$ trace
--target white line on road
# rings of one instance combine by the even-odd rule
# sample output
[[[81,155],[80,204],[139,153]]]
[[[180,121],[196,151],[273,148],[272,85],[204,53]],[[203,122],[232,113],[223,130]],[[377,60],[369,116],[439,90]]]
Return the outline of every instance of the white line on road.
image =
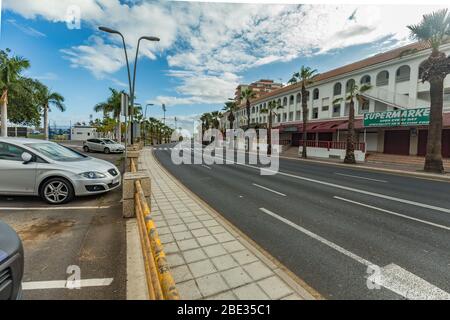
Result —
[[[255,183],[251,183],[255,186],[260,188],[271,192],[277,194],[281,196],[285,196],[287,195],[280,192],[274,190],[263,186]]]
[[[412,217],[398,213],[388,210],[373,206],[344,198],[338,196],[334,196],[333,198],[351,203],[365,207],[373,209],[393,215],[401,217],[419,222],[430,225],[447,230],[450,230],[450,227],[449,227],[431,222],[424,220]]]
[[[378,182],[387,183],[387,181],[386,180],[382,180],[370,178],[359,176],[351,175],[347,174],[339,173],[336,172],[335,174],[337,175],[349,177],[361,179],[373,181]]]
[[[368,195],[389,200],[408,204],[413,205],[424,208],[430,209],[447,213],[450,213],[450,209],[445,208],[426,204],[414,201],[399,198],[377,193],[358,189],[337,184],[314,179],[300,176],[279,171],[269,169],[246,164],[226,160],[226,162],[251,168],[258,170],[263,170],[271,173],[278,174],[294,178],[327,186],[340,189],[354,192]],[[224,160],[222,157],[215,156],[216,158]]]
[[[450,294],[435,286],[429,283],[423,279],[394,264],[389,264],[367,278],[367,280],[384,287],[408,299],[450,299]],[[322,237],[264,208],[260,208],[260,210],[278,220],[288,225],[327,246],[374,270],[376,265],[369,261]]]
[[[269,215],[292,227],[297,230],[318,241],[343,254],[364,265],[369,266],[374,265],[371,262],[349,251],[330,241],[304,228],[274,213],[269,210],[264,208],[260,208],[260,210]]]
[[[33,290],[54,289],[64,289],[72,287],[77,285],[77,281],[57,280],[51,281],[42,281],[22,282],[22,290]],[[113,282],[113,278],[103,278],[101,279],[83,279],[79,282],[80,287],[90,287],[105,286],[109,286]]]
[[[389,264],[367,278],[368,280],[374,283],[384,287],[410,300],[450,300],[450,294],[408,271],[395,264]]]
[[[41,210],[45,211],[50,210],[82,210],[103,209],[107,209],[113,207],[111,206],[93,206],[73,207],[53,206],[51,207],[20,207],[22,208],[16,207],[0,207],[0,210],[7,210],[12,211],[12,210],[16,211],[25,210]]]
[[[201,164],[203,165],[201,166],[211,170],[211,167],[210,167],[206,165]]]

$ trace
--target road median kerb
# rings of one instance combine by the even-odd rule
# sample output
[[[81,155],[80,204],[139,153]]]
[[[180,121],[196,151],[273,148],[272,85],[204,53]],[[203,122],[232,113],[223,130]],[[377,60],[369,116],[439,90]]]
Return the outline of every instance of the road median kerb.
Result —
[[[281,282],[288,286],[293,293],[292,295],[300,299],[314,300],[323,298],[318,292],[313,289],[302,280],[290,271],[280,262],[263,249],[227,220],[218,212],[197,196],[185,186],[161,165],[150,148],[145,148],[141,152],[142,154],[143,164],[142,168],[146,167],[149,171],[151,175],[164,175],[183,192],[197,205],[209,215],[218,221],[221,226],[235,239],[231,242],[236,241],[242,245],[245,250],[256,257],[255,265],[260,263],[271,270],[273,279],[269,278],[258,281],[255,280],[252,285],[258,283],[255,288],[258,290],[265,287],[263,286],[271,281],[276,281]],[[212,278],[220,274],[225,278],[226,282],[230,286],[229,277],[237,277],[230,269],[224,272],[218,272],[202,278],[196,278],[186,281],[186,275],[178,286],[183,291],[184,284],[189,284],[191,287],[195,282],[199,287],[199,292],[198,299],[203,294],[202,298],[208,299],[203,289],[203,283],[208,277]],[[229,293],[225,288],[221,294],[231,294],[239,299],[244,296],[243,292],[251,287],[250,284],[237,288],[230,287]],[[176,273],[178,269],[183,270],[184,275],[189,274],[192,266],[187,263],[188,267],[181,265],[171,269]],[[153,186],[153,191],[158,190],[156,179],[152,176]],[[250,268],[253,266],[246,264],[243,269]],[[273,298],[270,293],[265,292],[269,298]],[[164,210],[160,208],[160,213],[164,214]],[[178,242],[170,242],[169,246]],[[209,260],[204,260],[206,266]],[[203,249],[201,242],[200,243],[200,249]],[[180,291],[181,298],[183,299],[183,295]],[[183,240],[187,242],[193,239]],[[236,268],[236,272],[241,269]],[[166,219],[168,221],[174,219]],[[184,245],[182,241],[179,242]]]

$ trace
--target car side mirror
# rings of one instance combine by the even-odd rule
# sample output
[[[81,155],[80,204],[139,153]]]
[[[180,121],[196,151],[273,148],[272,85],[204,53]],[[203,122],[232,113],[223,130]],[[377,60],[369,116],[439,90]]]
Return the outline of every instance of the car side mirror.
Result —
[[[21,156],[22,160],[23,160],[23,164],[26,164],[32,161],[33,157],[30,153],[27,152],[23,152]]]

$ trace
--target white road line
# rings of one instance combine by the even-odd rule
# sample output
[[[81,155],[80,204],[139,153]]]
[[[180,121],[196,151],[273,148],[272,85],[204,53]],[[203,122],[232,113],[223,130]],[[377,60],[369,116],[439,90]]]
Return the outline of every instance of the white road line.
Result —
[[[72,287],[77,285],[76,281],[69,282],[66,280],[55,280],[51,281],[42,281],[22,282],[22,290],[33,290],[54,289],[64,289]],[[82,279],[79,284],[81,288],[86,287],[109,286],[113,281],[113,278],[104,278],[100,279]]]
[[[347,174],[339,173],[336,172],[335,174],[337,175],[349,177],[361,179],[373,181],[378,182],[387,183],[387,181],[385,180],[374,179],[360,176],[351,175]]]
[[[211,170],[211,167],[210,167],[206,165],[201,164],[203,165],[201,166]]]
[[[265,170],[265,171],[290,177],[302,180],[319,184],[331,187],[363,194],[385,199],[402,203],[413,205],[424,208],[430,209],[447,213],[450,213],[450,209],[445,208],[426,204],[413,201],[390,196],[373,192],[371,192],[354,188],[327,182],[310,178],[303,177],[296,175],[283,172],[255,166],[226,160],[228,164],[231,163],[251,168],[258,170]],[[215,156],[216,158],[224,160],[221,157]]]
[[[384,287],[408,299],[450,299],[450,294],[435,286],[429,283],[423,279],[394,264],[391,264],[379,269],[379,272],[375,272],[367,278],[367,280]],[[376,271],[376,265],[369,261],[322,237],[264,208],[258,208],[263,212],[301,232],[329,247]]]
[[[263,186],[255,183],[251,183],[255,186],[268,191],[285,197],[287,195],[280,192],[274,190]]]
[[[304,228],[294,223],[289,220],[282,217],[265,208],[258,208],[263,212],[288,225],[299,231],[316,240],[343,254],[360,263],[364,265],[369,266],[374,265],[371,262],[351,252],[332,242]]]
[[[410,300],[450,300],[450,294],[408,271],[395,264],[389,264],[367,278],[370,281],[386,288]]]
[[[334,196],[333,198],[365,207],[369,208],[383,212],[393,215],[416,221],[419,222],[433,226],[447,230],[450,230],[450,227],[449,227],[431,222],[424,220],[412,217],[398,213],[388,210],[377,207],[359,202],[351,200],[337,196]]]
[[[25,210],[41,210],[45,211],[50,210],[82,210],[103,209],[107,209],[112,207],[114,206],[94,206],[74,207],[54,206],[50,206],[52,207],[20,207],[22,208],[16,207],[0,207],[0,210],[7,210],[12,211],[12,210],[16,211]]]

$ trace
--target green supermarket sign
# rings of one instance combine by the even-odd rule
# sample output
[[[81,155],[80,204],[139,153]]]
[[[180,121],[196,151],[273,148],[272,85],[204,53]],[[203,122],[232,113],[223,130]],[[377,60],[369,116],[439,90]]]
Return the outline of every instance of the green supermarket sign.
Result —
[[[418,108],[416,109],[398,110],[379,112],[364,113],[364,127],[390,127],[399,126],[422,125],[429,125],[430,108]]]

